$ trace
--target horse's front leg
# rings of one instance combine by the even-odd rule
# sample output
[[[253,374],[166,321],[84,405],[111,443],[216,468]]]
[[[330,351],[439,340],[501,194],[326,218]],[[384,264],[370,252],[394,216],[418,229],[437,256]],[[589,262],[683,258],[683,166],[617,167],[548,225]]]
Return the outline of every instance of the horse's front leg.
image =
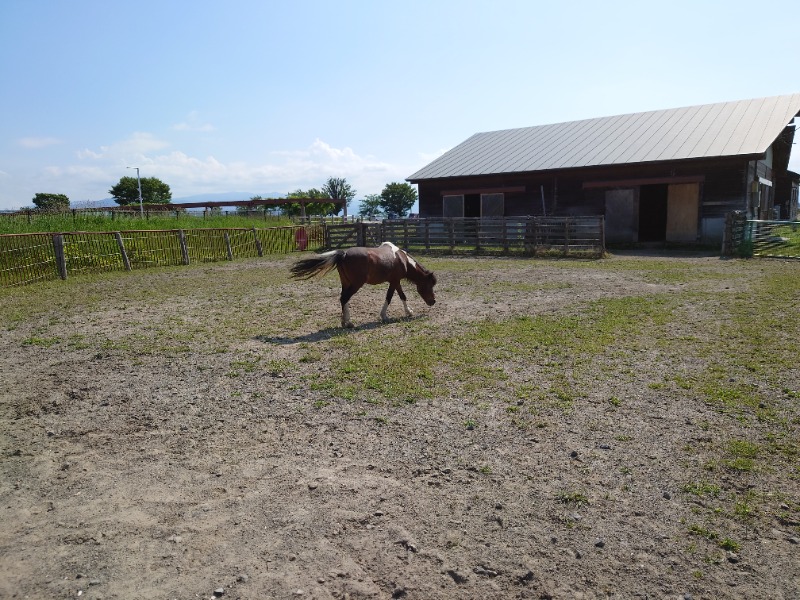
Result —
[[[388,308],[395,291],[395,285],[390,283],[386,296],[384,304],[380,314],[380,318],[382,322],[388,322]]]
[[[413,312],[408,305],[406,296],[400,284],[397,284],[397,293],[401,300],[404,308],[405,316],[409,318],[413,316]]]
[[[353,328],[354,326],[351,320],[349,305],[349,302],[352,297],[360,288],[360,286],[348,286],[342,288],[340,299],[340,301],[342,308],[342,317],[341,319],[342,327],[347,328]]]

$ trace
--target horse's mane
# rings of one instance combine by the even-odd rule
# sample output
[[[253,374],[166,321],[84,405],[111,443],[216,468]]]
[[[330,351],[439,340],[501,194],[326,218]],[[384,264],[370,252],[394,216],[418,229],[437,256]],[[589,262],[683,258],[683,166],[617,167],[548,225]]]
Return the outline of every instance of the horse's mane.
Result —
[[[431,271],[414,259],[409,260],[411,268],[407,270],[407,278],[415,283],[420,279],[432,277],[434,285],[436,282],[436,278],[432,271]]]

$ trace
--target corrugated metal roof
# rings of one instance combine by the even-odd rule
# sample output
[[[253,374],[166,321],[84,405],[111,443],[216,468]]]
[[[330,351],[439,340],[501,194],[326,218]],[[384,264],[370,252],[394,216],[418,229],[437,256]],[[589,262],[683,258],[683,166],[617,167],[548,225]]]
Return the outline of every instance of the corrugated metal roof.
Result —
[[[765,152],[791,120],[800,113],[800,94],[788,95],[622,115],[500,131],[477,133],[409,177],[409,181],[440,178],[625,164],[743,155],[756,155]]]

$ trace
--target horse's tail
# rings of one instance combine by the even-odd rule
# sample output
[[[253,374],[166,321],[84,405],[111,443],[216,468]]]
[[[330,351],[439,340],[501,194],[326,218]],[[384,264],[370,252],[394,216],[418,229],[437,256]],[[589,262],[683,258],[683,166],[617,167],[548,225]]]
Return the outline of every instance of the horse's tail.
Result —
[[[333,250],[314,257],[300,260],[290,269],[293,278],[307,279],[317,275],[324,275],[337,266],[344,256],[345,252],[341,250]]]

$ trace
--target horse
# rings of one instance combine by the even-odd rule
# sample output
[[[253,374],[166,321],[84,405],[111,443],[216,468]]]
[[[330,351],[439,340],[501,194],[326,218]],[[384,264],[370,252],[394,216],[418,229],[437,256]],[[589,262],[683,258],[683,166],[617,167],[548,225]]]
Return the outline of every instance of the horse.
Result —
[[[380,315],[381,322],[388,321],[388,308],[395,291],[401,299],[406,317],[413,317],[413,311],[409,308],[406,296],[401,286],[401,280],[406,279],[414,283],[418,292],[428,306],[433,306],[436,300],[433,288],[437,281],[435,275],[415,260],[406,252],[390,242],[385,242],[376,248],[356,247],[329,251],[313,257],[300,260],[290,269],[293,278],[308,279],[317,275],[323,276],[334,268],[338,271],[342,288],[340,299],[342,310],[341,324],[345,328],[352,328],[353,324],[350,317],[349,300],[365,284],[375,285],[388,282],[389,286]]]

